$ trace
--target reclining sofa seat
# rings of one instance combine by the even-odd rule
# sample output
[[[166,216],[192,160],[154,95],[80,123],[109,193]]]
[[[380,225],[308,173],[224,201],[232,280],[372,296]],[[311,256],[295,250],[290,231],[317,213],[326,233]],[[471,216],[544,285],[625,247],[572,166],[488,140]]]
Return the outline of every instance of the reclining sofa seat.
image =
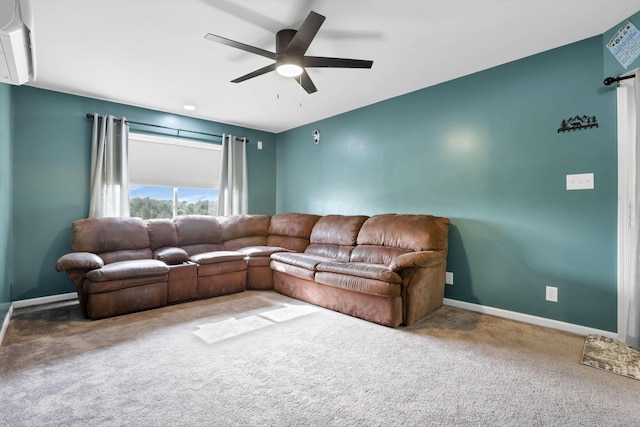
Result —
[[[197,281],[197,264],[189,261],[189,257],[187,253],[184,249],[178,248],[178,240],[176,228],[174,221],[170,219],[154,219],[145,221],[148,231],[153,258],[164,262],[169,268],[167,303],[173,303],[197,298],[198,294]]]
[[[444,294],[444,281],[449,219],[425,215],[407,215],[387,214],[372,217],[329,215],[321,218],[314,228],[309,245],[303,253],[276,253],[271,256],[275,290],[289,296],[370,321],[394,327],[403,324],[408,325],[441,306]]]
[[[164,262],[152,259],[152,253],[146,223],[139,218],[92,218],[77,220],[72,225],[72,253],[66,254],[59,259],[56,267],[58,271],[66,271],[68,277],[76,289],[81,310],[84,316],[93,319],[97,319],[164,306],[167,302],[168,273],[170,269]]]
[[[238,252],[226,250],[223,245],[221,226],[216,217],[200,215],[175,216],[174,221],[176,228],[178,247],[187,253],[189,261],[197,264],[197,298],[205,298],[245,291],[246,286],[246,263],[244,259],[244,255]]]

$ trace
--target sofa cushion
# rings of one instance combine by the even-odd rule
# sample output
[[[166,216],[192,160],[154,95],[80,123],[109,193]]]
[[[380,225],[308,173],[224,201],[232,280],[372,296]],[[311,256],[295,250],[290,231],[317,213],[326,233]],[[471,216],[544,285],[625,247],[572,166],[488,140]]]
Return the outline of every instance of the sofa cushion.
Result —
[[[297,252],[304,252],[309,243],[309,239],[315,224],[321,217],[317,215],[297,213],[275,214],[271,219],[269,229],[269,235],[267,241],[267,246],[278,246],[293,250]]]
[[[144,301],[147,293],[156,286],[148,286],[151,285],[159,285],[165,288],[165,294],[167,290],[168,273],[146,276],[123,279],[118,279],[94,282],[89,280],[85,281],[83,287],[85,294],[96,294],[105,293],[123,290],[130,290],[137,287],[136,293],[140,302]],[[130,298],[127,302],[135,305],[136,301]],[[166,305],[166,300],[160,304],[155,306]],[[140,296],[145,295],[144,298]],[[164,298],[166,299],[166,294]]]
[[[243,247],[250,246],[258,246],[267,244],[267,238],[269,230],[270,217],[266,215],[233,215],[225,217],[218,217],[217,219],[220,226],[223,245],[226,250],[236,250]]]
[[[280,247],[272,246],[250,246],[237,249],[237,252],[243,253],[246,257],[269,257],[273,254],[279,252],[292,252],[291,250]]]
[[[174,221],[171,219],[151,219],[145,221],[147,226],[150,242],[150,248],[154,251],[159,248],[168,247],[178,247],[178,240],[176,228]]]
[[[389,265],[396,257],[410,252],[436,250],[446,254],[449,222],[447,218],[424,215],[396,214],[384,214],[374,216],[365,221],[358,235],[356,248],[352,251],[350,261]]]
[[[133,260],[152,259],[152,251],[148,248],[141,249],[121,250],[117,251],[98,253],[97,255],[102,259],[105,264],[122,261]]]
[[[351,253],[355,246],[359,230],[368,217],[362,216],[327,215],[319,219],[312,231],[310,238],[310,243],[305,250],[305,253],[331,258],[340,261],[349,261]]]
[[[178,240],[178,245],[187,251],[190,255],[194,253],[188,249],[192,246],[205,245],[222,249],[222,239],[220,227],[216,217],[204,215],[183,215],[174,218]]]
[[[395,214],[384,214],[371,217],[361,227],[357,240],[357,245],[370,245],[383,246],[407,249],[413,251],[423,251],[432,250],[445,251],[448,237],[449,219],[427,215]]]
[[[356,277],[360,277],[374,279],[390,283],[402,283],[402,278],[395,272],[385,266],[376,264],[358,263],[330,262],[323,262],[316,265],[316,270],[320,271],[337,273]]]
[[[231,251],[217,251],[213,252],[200,253],[192,256],[189,259],[189,260],[198,264],[204,265],[205,264],[212,264],[225,262],[232,261],[244,261],[244,254],[239,252]]]
[[[87,273],[86,278],[91,281],[96,282],[115,280],[120,280],[132,278],[168,274],[169,268],[166,264],[158,260],[146,259],[141,260],[121,261],[107,264],[100,268],[91,271]]]
[[[271,270],[275,273],[283,273],[287,275],[308,280],[313,281],[316,272],[314,269],[310,269],[282,262],[272,259],[270,266]]]
[[[189,256],[196,255],[196,254],[220,251],[224,250],[223,245],[219,244],[198,244],[194,245],[189,245],[181,246],[181,248],[185,250]]]
[[[301,253],[291,252],[279,252],[271,255],[271,259],[287,264],[308,269],[309,270],[315,270],[317,265],[323,262],[329,262],[334,261],[330,258],[313,255]]]
[[[141,249],[148,248],[150,243],[146,225],[144,221],[140,218],[106,217],[101,218],[90,218],[77,220],[72,223],[72,250],[76,252],[84,252],[101,253],[124,250]]]
[[[330,286],[350,290],[355,292],[385,297],[396,297],[401,296],[401,285],[396,283],[390,283],[383,281],[361,277],[357,277],[340,273],[326,272],[317,271],[315,275],[314,280],[319,283]]]
[[[357,237],[361,227],[369,217],[365,216],[326,215],[320,218],[314,226],[310,238],[310,244],[322,244],[337,245],[354,246],[357,241]]]
[[[359,262],[373,264],[379,264],[387,266],[389,265],[399,256],[414,252],[410,250],[392,247],[388,247],[371,245],[358,245],[352,250],[350,261],[353,262]]]
[[[204,264],[199,264],[197,273],[198,277],[210,276],[242,271],[242,272],[246,272],[247,268],[246,262],[242,259],[240,260],[230,260],[223,262]]]
[[[319,256],[339,261],[346,262],[350,260],[352,252],[355,246],[332,245],[328,244],[314,244],[312,243],[306,248],[304,253],[311,255]]]

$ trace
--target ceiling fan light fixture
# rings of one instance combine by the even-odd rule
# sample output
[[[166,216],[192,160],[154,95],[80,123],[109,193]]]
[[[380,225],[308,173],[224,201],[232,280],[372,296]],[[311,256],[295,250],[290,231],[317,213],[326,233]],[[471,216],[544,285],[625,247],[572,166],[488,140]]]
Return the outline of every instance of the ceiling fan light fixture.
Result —
[[[224,37],[209,33],[205,37],[206,39],[261,56],[275,61],[268,65],[232,80],[231,83],[238,83],[275,71],[281,76],[288,77],[299,77],[296,81],[308,94],[315,93],[317,89],[306,71],[309,67],[346,68],[371,68],[374,61],[342,58],[307,56],[306,52],[324,21],[325,17],[315,12],[311,11],[297,30],[291,29],[284,29],[276,32],[276,48],[274,52],[228,39]]]
[[[302,67],[296,64],[290,63],[282,63],[276,67],[276,71],[283,77],[297,77],[301,75],[303,71]]]

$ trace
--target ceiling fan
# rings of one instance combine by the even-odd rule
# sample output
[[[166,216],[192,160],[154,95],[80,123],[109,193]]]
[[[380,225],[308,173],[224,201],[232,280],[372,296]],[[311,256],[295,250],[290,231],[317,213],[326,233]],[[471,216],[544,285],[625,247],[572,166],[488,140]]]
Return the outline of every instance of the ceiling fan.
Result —
[[[276,53],[272,52],[212,34],[206,34],[206,39],[230,46],[274,60],[274,63],[232,80],[236,84],[275,70],[281,75],[287,77],[296,77],[296,81],[310,94],[318,91],[305,68],[313,67],[346,68],[371,68],[374,61],[340,58],[305,56],[306,52],[321,26],[326,18],[318,13],[311,11],[298,30],[284,29],[277,32],[276,37]]]

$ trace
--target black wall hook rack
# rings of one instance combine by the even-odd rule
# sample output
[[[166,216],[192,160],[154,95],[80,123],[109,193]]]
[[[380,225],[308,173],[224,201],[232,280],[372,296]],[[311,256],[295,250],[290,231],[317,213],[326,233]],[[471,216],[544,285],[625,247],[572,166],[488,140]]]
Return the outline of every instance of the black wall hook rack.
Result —
[[[577,116],[567,119],[563,119],[560,128],[558,128],[557,133],[585,129],[594,128],[598,128],[598,123],[595,116],[588,116],[584,115],[582,116]]]

